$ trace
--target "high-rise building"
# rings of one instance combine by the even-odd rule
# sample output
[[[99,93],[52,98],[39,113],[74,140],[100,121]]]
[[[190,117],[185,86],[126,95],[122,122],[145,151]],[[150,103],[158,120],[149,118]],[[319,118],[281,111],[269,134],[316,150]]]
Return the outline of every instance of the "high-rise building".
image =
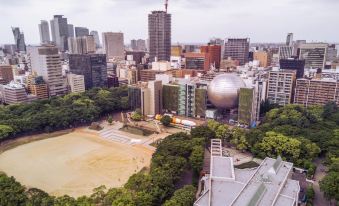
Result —
[[[107,59],[122,58],[124,57],[124,34],[120,32],[104,32],[102,35],[104,49],[106,53]]]
[[[45,20],[41,20],[41,23],[39,25],[40,41],[41,44],[48,43],[50,42],[50,38],[49,25],[48,21]]]
[[[200,51],[201,49],[201,53],[206,53],[208,56],[210,64],[214,65],[215,67],[215,68],[219,69],[220,68],[221,56],[221,45],[208,45],[206,46],[201,46]]]
[[[156,59],[159,61],[170,61],[171,49],[171,15],[164,11],[152,11],[152,13],[148,15],[148,23],[149,41],[150,62],[156,61]]]
[[[328,102],[333,101],[339,104],[339,85],[337,81],[333,79],[297,79],[296,84],[295,94],[294,101],[295,104],[300,104],[305,106],[318,105],[324,105]]]
[[[146,41],[142,39],[137,39],[139,40],[132,39],[131,42],[131,49],[134,51],[146,51]]]
[[[267,96],[268,101],[283,106],[292,103],[293,99],[293,92],[295,84],[296,76],[296,71],[288,70],[278,70],[272,69],[274,70],[269,71],[268,85]]]
[[[68,24],[68,37],[75,37],[74,28],[73,24]]]
[[[270,52],[264,51],[256,51],[258,52],[254,52],[253,57],[253,59],[259,61],[259,66],[262,67],[266,68],[270,66],[271,66],[272,58],[272,54]]]
[[[324,69],[326,61],[326,57],[328,46],[328,44],[320,43],[310,43],[306,44],[302,44],[300,47],[300,52],[299,59],[304,60],[305,60],[305,67],[307,68],[320,69]]]
[[[79,37],[88,36],[89,34],[89,29],[85,27],[75,27],[75,37]]]
[[[29,84],[29,91],[30,91],[32,95],[36,96],[39,99],[48,99],[48,86],[43,79],[43,77],[41,76],[36,76],[38,77],[34,77],[30,80],[32,80]]]
[[[292,57],[293,53],[293,47],[289,46],[280,46],[279,49],[279,60],[282,59],[287,59]]]
[[[91,31],[90,34],[91,35],[93,36],[95,41],[96,47],[96,48],[100,48],[101,44],[100,43],[99,33],[96,31]]]
[[[131,49],[134,51],[138,50],[137,49],[137,40],[133,39],[131,41]]]
[[[293,46],[293,33],[288,33],[287,35],[286,42],[286,46],[290,46],[289,47]]]
[[[74,74],[83,75],[84,77],[86,90],[90,89],[94,87],[107,87],[107,70],[106,55],[104,54],[73,54],[69,55],[69,66],[70,72]]]
[[[249,48],[250,40],[249,38],[239,39],[234,39],[228,38],[230,39],[226,39],[225,44],[224,59],[232,58],[230,59],[239,61],[239,64],[242,65],[246,64],[248,62],[249,54]]]
[[[12,67],[9,65],[0,65],[0,76],[1,82],[4,82],[2,83],[7,84],[14,80],[13,71]]]
[[[141,90],[141,111],[143,115],[152,115],[161,114],[162,112],[162,82],[160,81],[149,81],[146,86],[142,87]]]
[[[279,64],[280,62],[280,69],[295,70],[296,72],[296,78],[303,78],[304,76],[305,60],[301,60],[294,58],[290,58],[288,59],[280,59]]]
[[[70,37],[68,39],[68,44],[69,52],[72,54],[82,54],[95,53],[96,49],[96,46],[94,37],[91,35],[87,35],[89,36],[78,37],[74,38]]]
[[[26,47],[24,33],[20,31],[19,27],[12,27],[12,30],[13,34],[16,47],[16,51],[19,52],[26,51]]]
[[[69,89],[70,92],[75,93],[80,93],[85,92],[85,84],[84,75],[71,74],[67,74],[67,81]]]
[[[210,60],[209,55],[208,53],[185,53],[186,65],[186,69],[192,69],[197,70],[208,71],[210,68],[210,64],[211,64]]]
[[[65,51],[68,49],[67,46],[67,40],[69,36],[68,30],[69,32],[69,27],[67,22],[67,18],[64,18],[63,15],[54,15],[53,19],[50,22],[52,37],[52,41],[54,42],[61,52]]]
[[[65,82],[62,75],[62,71],[61,58],[58,49],[54,46],[37,46],[39,47],[30,46],[28,48],[28,52],[30,64],[33,72],[35,72],[38,76],[42,76],[44,81],[48,84],[49,96],[53,96],[62,95],[66,93],[66,87]]]
[[[338,50],[336,49],[335,44],[331,44],[333,45],[329,45],[327,52],[326,59],[326,61],[332,62],[336,60],[337,58],[337,52]]]

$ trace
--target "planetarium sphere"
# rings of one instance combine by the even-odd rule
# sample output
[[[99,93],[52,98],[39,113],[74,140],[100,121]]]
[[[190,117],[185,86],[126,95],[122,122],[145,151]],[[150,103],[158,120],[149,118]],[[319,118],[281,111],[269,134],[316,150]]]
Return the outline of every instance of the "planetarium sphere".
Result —
[[[238,76],[236,74],[226,73],[227,74],[222,74],[215,77],[210,83],[208,87],[208,98],[213,105],[218,108],[225,109],[230,109],[234,108],[238,106],[238,101],[240,88],[245,87],[245,84],[243,80]]]

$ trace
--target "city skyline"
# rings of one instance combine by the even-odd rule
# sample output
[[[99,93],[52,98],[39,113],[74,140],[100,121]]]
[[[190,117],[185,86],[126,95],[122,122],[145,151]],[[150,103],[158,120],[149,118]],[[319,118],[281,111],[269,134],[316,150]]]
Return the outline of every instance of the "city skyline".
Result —
[[[251,38],[251,42],[284,42],[287,33],[292,31],[295,35],[295,39],[304,39],[310,42],[314,41],[327,42],[339,42],[339,31],[333,27],[339,17],[335,9],[339,2],[332,0],[321,1],[317,0],[311,2],[304,0],[282,0],[278,2],[265,0],[259,4],[253,0],[232,1],[226,0],[215,0],[212,5],[208,0],[171,0],[169,4],[169,11],[172,15],[172,43],[201,43],[208,42],[209,38],[214,37],[222,38],[233,37]],[[68,23],[78,27],[86,27],[90,30],[96,30],[100,33],[109,31],[118,32],[123,32],[125,36],[125,43],[129,43],[131,39],[147,39],[147,16],[153,10],[164,10],[164,2],[160,0],[104,0],[99,2],[92,0],[74,0],[70,3],[62,0],[57,3],[38,0],[26,0],[22,2],[0,0],[1,6],[0,10],[8,19],[0,23],[1,30],[0,35],[0,44],[14,43],[10,27],[18,27],[24,32],[27,45],[40,43],[38,25],[41,20],[50,20],[55,14],[61,14],[68,18]],[[307,15],[307,22],[302,18]]]

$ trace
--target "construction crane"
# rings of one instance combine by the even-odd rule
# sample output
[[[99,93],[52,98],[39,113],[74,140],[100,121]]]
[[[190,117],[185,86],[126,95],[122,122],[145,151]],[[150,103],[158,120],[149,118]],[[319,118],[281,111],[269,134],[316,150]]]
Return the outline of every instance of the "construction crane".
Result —
[[[168,8],[168,0],[165,0],[165,10],[167,14]]]

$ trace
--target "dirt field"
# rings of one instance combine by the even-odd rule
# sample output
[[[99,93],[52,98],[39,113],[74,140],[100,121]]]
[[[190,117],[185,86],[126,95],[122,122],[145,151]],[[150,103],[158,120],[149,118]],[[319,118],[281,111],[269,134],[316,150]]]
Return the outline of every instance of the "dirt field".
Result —
[[[10,176],[14,176],[20,182],[28,187],[34,187],[42,189],[52,195],[60,196],[66,194],[75,197],[91,194],[93,189],[101,185],[106,185],[106,187],[119,187],[123,185],[131,175],[145,167],[149,166],[152,153],[153,152],[142,146],[131,146],[104,140],[93,134],[77,131],[62,136],[38,141],[16,147],[16,148],[6,151],[0,155],[0,171],[3,171]]]

